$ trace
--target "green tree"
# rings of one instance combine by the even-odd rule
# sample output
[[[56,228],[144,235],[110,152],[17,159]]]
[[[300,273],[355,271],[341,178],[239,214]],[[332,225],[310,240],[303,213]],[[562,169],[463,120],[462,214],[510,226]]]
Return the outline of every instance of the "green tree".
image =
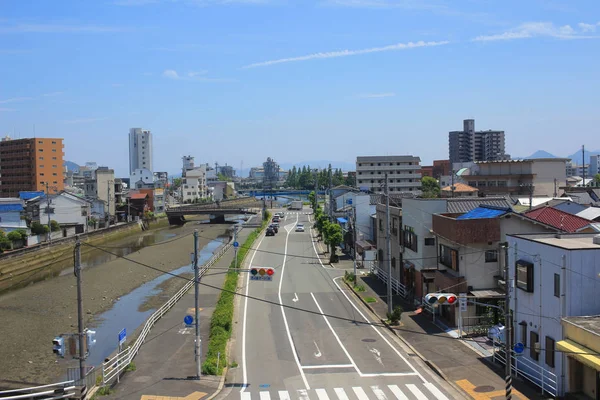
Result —
[[[422,197],[427,198],[435,198],[439,197],[440,193],[440,187],[438,181],[432,177],[426,176],[422,177],[421,181],[422,193]]]
[[[332,223],[327,221],[325,228],[325,233],[324,240],[325,244],[330,246],[330,262],[337,262],[338,260],[336,253],[336,247],[340,245],[343,240],[343,236],[341,227],[336,223]]]
[[[350,174],[348,174],[348,175],[345,179],[345,180],[344,184],[351,187],[356,187],[356,185],[355,176]]]
[[[50,227],[52,232],[55,232],[60,230],[60,226],[58,222],[54,220],[51,220],[50,223]]]
[[[229,177],[221,173],[219,173],[218,176],[218,180],[220,181],[224,181],[228,182],[233,180]]]
[[[313,210],[316,209],[316,204],[315,193],[316,192],[312,191],[308,194],[308,199],[310,203]]]
[[[173,185],[174,189],[177,188],[181,187],[182,183],[182,178],[180,177],[173,179]]]
[[[39,222],[35,221],[36,222],[32,222],[30,228],[33,235],[40,235],[48,233],[49,230],[47,225],[43,225]]]
[[[594,178],[595,183],[600,184],[600,173],[598,174],[596,174]]]
[[[27,239],[27,235],[26,231],[22,230],[16,230],[8,233],[6,236],[7,239],[13,242],[21,241],[25,241]]]
[[[12,248],[11,247],[11,242],[7,237],[5,233],[5,232],[0,230],[0,252],[1,254],[4,250]]]

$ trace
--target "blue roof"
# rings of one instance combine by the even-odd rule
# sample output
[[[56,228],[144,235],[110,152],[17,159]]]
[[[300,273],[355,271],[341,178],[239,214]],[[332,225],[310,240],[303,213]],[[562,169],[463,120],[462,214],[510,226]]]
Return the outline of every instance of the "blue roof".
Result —
[[[19,192],[19,195],[20,199],[25,200],[29,200],[38,197],[44,197],[45,195],[46,194],[42,191],[22,191],[24,192]]]
[[[19,211],[23,211],[23,206],[20,204],[0,204],[0,212],[8,212]]]
[[[338,222],[343,223],[344,223],[344,224],[348,222],[346,218],[340,217],[338,217],[337,220]]]
[[[458,220],[475,219],[489,219],[496,218],[500,216],[504,215],[510,211],[510,209],[498,207],[488,206],[480,206],[456,218]]]

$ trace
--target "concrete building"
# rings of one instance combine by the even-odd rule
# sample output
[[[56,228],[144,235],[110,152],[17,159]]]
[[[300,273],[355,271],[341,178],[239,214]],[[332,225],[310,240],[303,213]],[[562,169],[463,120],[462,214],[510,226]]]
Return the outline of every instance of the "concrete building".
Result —
[[[390,193],[401,192],[412,192],[416,194],[420,193],[421,187],[421,173],[420,158],[409,155],[401,156],[359,156],[356,160],[357,185],[361,190],[379,193],[383,192],[384,177],[386,172],[388,173],[388,187]]]
[[[64,190],[64,176],[63,168],[64,148],[63,139],[57,138],[44,138],[12,139],[7,136],[0,143],[0,197],[18,197],[20,191],[46,191],[48,185],[48,189],[52,194]]]
[[[264,172],[263,179],[265,188],[274,188],[279,180],[280,167],[278,163],[272,158],[268,157],[266,161],[263,164],[263,174]]]
[[[131,173],[130,177],[130,181],[131,189],[146,189],[154,187],[154,174],[150,170],[146,169],[136,169]]]
[[[19,198],[0,198],[0,231],[7,233],[15,230],[22,229],[26,231],[28,230],[27,224],[23,214],[24,208],[24,202]]]
[[[591,157],[590,155],[589,173],[589,177],[594,177],[595,175],[600,173],[600,155],[592,155]]]
[[[581,390],[584,382],[595,374],[597,386],[598,367],[593,371],[589,371],[580,365],[583,354],[578,357],[575,353],[565,354],[565,350],[572,351],[575,346],[578,351],[591,346],[582,336],[578,337],[568,328],[563,331],[563,320],[566,324],[573,317],[596,315],[600,312],[600,278],[600,240],[596,238],[597,234],[525,234],[523,235],[508,235],[507,240],[510,248],[509,255],[509,275],[514,282],[514,289],[510,300],[516,341],[524,344],[527,348],[518,362],[520,369],[528,373],[537,384],[541,386],[543,381],[544,388],[559,398],[569,392]],[[579,379],[568,379],[580,372]],[[551,387],[557,387],[556,392]]]
[[[195,168],[194,157],[192,156],[183,156],[182,159],[182,176],[186,176],[185,175],[186,172],[194,169]]]
[[[404,269],[401,265],[402,263],[402,208],[390,205],[390,235],[391,253],[392,281],[403,283],[414,282],[416,281],[409,276],[404,275],[409,274],[415,270]],[[379,238],[376,243],[377,249],[377,269],[376,273],[379,278],[385,281],[388,274],[388,257],[386,235],[386,208],[384,204],[376,204],[376,211],[377,224],[376,229],[376,236]],[[407,286],[405,291],[410,295],[414,289],[411,284]]]
[[[153,150],[152,135],[150,131],[139,128],[131,128],[129,131],[129,151],[130,173],[131,174],[138,169],[146,169],[153,172]]]
[[[589,164],[578,164],[572,161],[567,161],[565,168],[566,168],[566,177],[583,177],[585,173],[586,179],[591,178],[596,174],[590,175],[593,166]],[[597,167],[597,160],[596,162],[596,169]]]
[[[186,175],[182,179],[182,184],[181,188],[182,194],[182,199],[184,203],[190,203],[208,197],[207,176],[206,165],[203,165],[194,169],[186,171]]]
[[[57,194],[52,194],[45,198],[38,197],[29,201],[27,205],[33,205],[37,210],[32,215],[32,221],[37,221],[44,225],[48,224],[48,219],[57,221],[65,233],[63,236],[70,236],[67,232],[72,228],[74,233],[83,233],[86,231],[88,218],[92,215],[92,203],[84,198],[63,191]],[[50,201],[50,206],[48,206],[48,198]]]
[[[505,151],[505,135],[504,131],[491,130],[483,131],[475,131],[475,121],[472,119],[463,120],[463,131],[453,131],[449,132],[449,153],[450,163],[480,161],[495,161],[509,158]]]
[[[115,183],[114,170],[107,167],[99,167],[95,172],[95,178],[93,179],[86,180],[85,187],[85,196],[101,200],[105,205],[105,211],[111,216],[115,215],[116,196],[115,195]]]

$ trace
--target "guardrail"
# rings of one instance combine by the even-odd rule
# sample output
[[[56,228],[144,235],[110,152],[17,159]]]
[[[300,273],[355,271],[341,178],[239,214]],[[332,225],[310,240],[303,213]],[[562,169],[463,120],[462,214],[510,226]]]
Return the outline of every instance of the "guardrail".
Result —
[[[376,275],[379,279],[387,285],[388,279],[388,272],[378,267],[378,262],[374,262],[371,266],[370,271]],[[398,280],[392,276],[391,281],[392,290],[395,294],[400,295],[404,298],[406,295],[406,290],[404,285]]]
[[[542,393],[546,392],[554,397],[558,396],[558,382],[556,374],[540,366],[540,365],[521,355],[517,355],[511,349],[512,358],[513,362],[511,367],[516,376],[520,376],[532,383],[541,389]],[[506,360],[505,349],[499,348],[493,354],[493,361],[505,365]]]
[[[73,380],[57,383],[34,387],[0,391],[0,399],[5,400],[38,399],[38,398],[47,399],[63,399],[75,396],[77,391],[77,389]]]
[[[156,322],[170,310],[185,294],[194,284],[194,280],[190,280],[168,301],[149,317],[144,326],[140,334],[132,346],[127,347],[127,348],[106,361],[102,365],[102,380],[104,384],[108,384],[115,378],[120,375],[123,370],[128,366],[135,357],[150,331]],[[232,242],[230,241],[211,257],[209,261],[202,266],[199,272],[202,277],[211,266],[215,264],[220,257],[232,246]]]

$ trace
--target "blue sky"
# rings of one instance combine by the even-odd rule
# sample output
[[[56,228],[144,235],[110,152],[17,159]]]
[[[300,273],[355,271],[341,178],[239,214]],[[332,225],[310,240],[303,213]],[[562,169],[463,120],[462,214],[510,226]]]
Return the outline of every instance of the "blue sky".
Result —
[[[193,154],[197,161],[227,163],[238,167],[243,159],[244,169],[259,164],[269,156],[282,163],[325,159],[352,162],[357,155],[412,154],[421,156],[424,163],[447,157],[447,131],[461,128],[464,118],[476,118],[476,129],[505,129],[508,153],[524,157],[541,148],[557,155],[571,154],[583,143],[590,149],[600,148],[600,73],[600,3],[596,0],[205,0],[0,0],[0,134],[24,137],[38,136],[65,138],[66,159],[81,163],[92,161],[115,168],[119,175],[128,175],[127,131],[131,126],[151,129],[154,134],[155,170],[178,171],[182,155]]]

